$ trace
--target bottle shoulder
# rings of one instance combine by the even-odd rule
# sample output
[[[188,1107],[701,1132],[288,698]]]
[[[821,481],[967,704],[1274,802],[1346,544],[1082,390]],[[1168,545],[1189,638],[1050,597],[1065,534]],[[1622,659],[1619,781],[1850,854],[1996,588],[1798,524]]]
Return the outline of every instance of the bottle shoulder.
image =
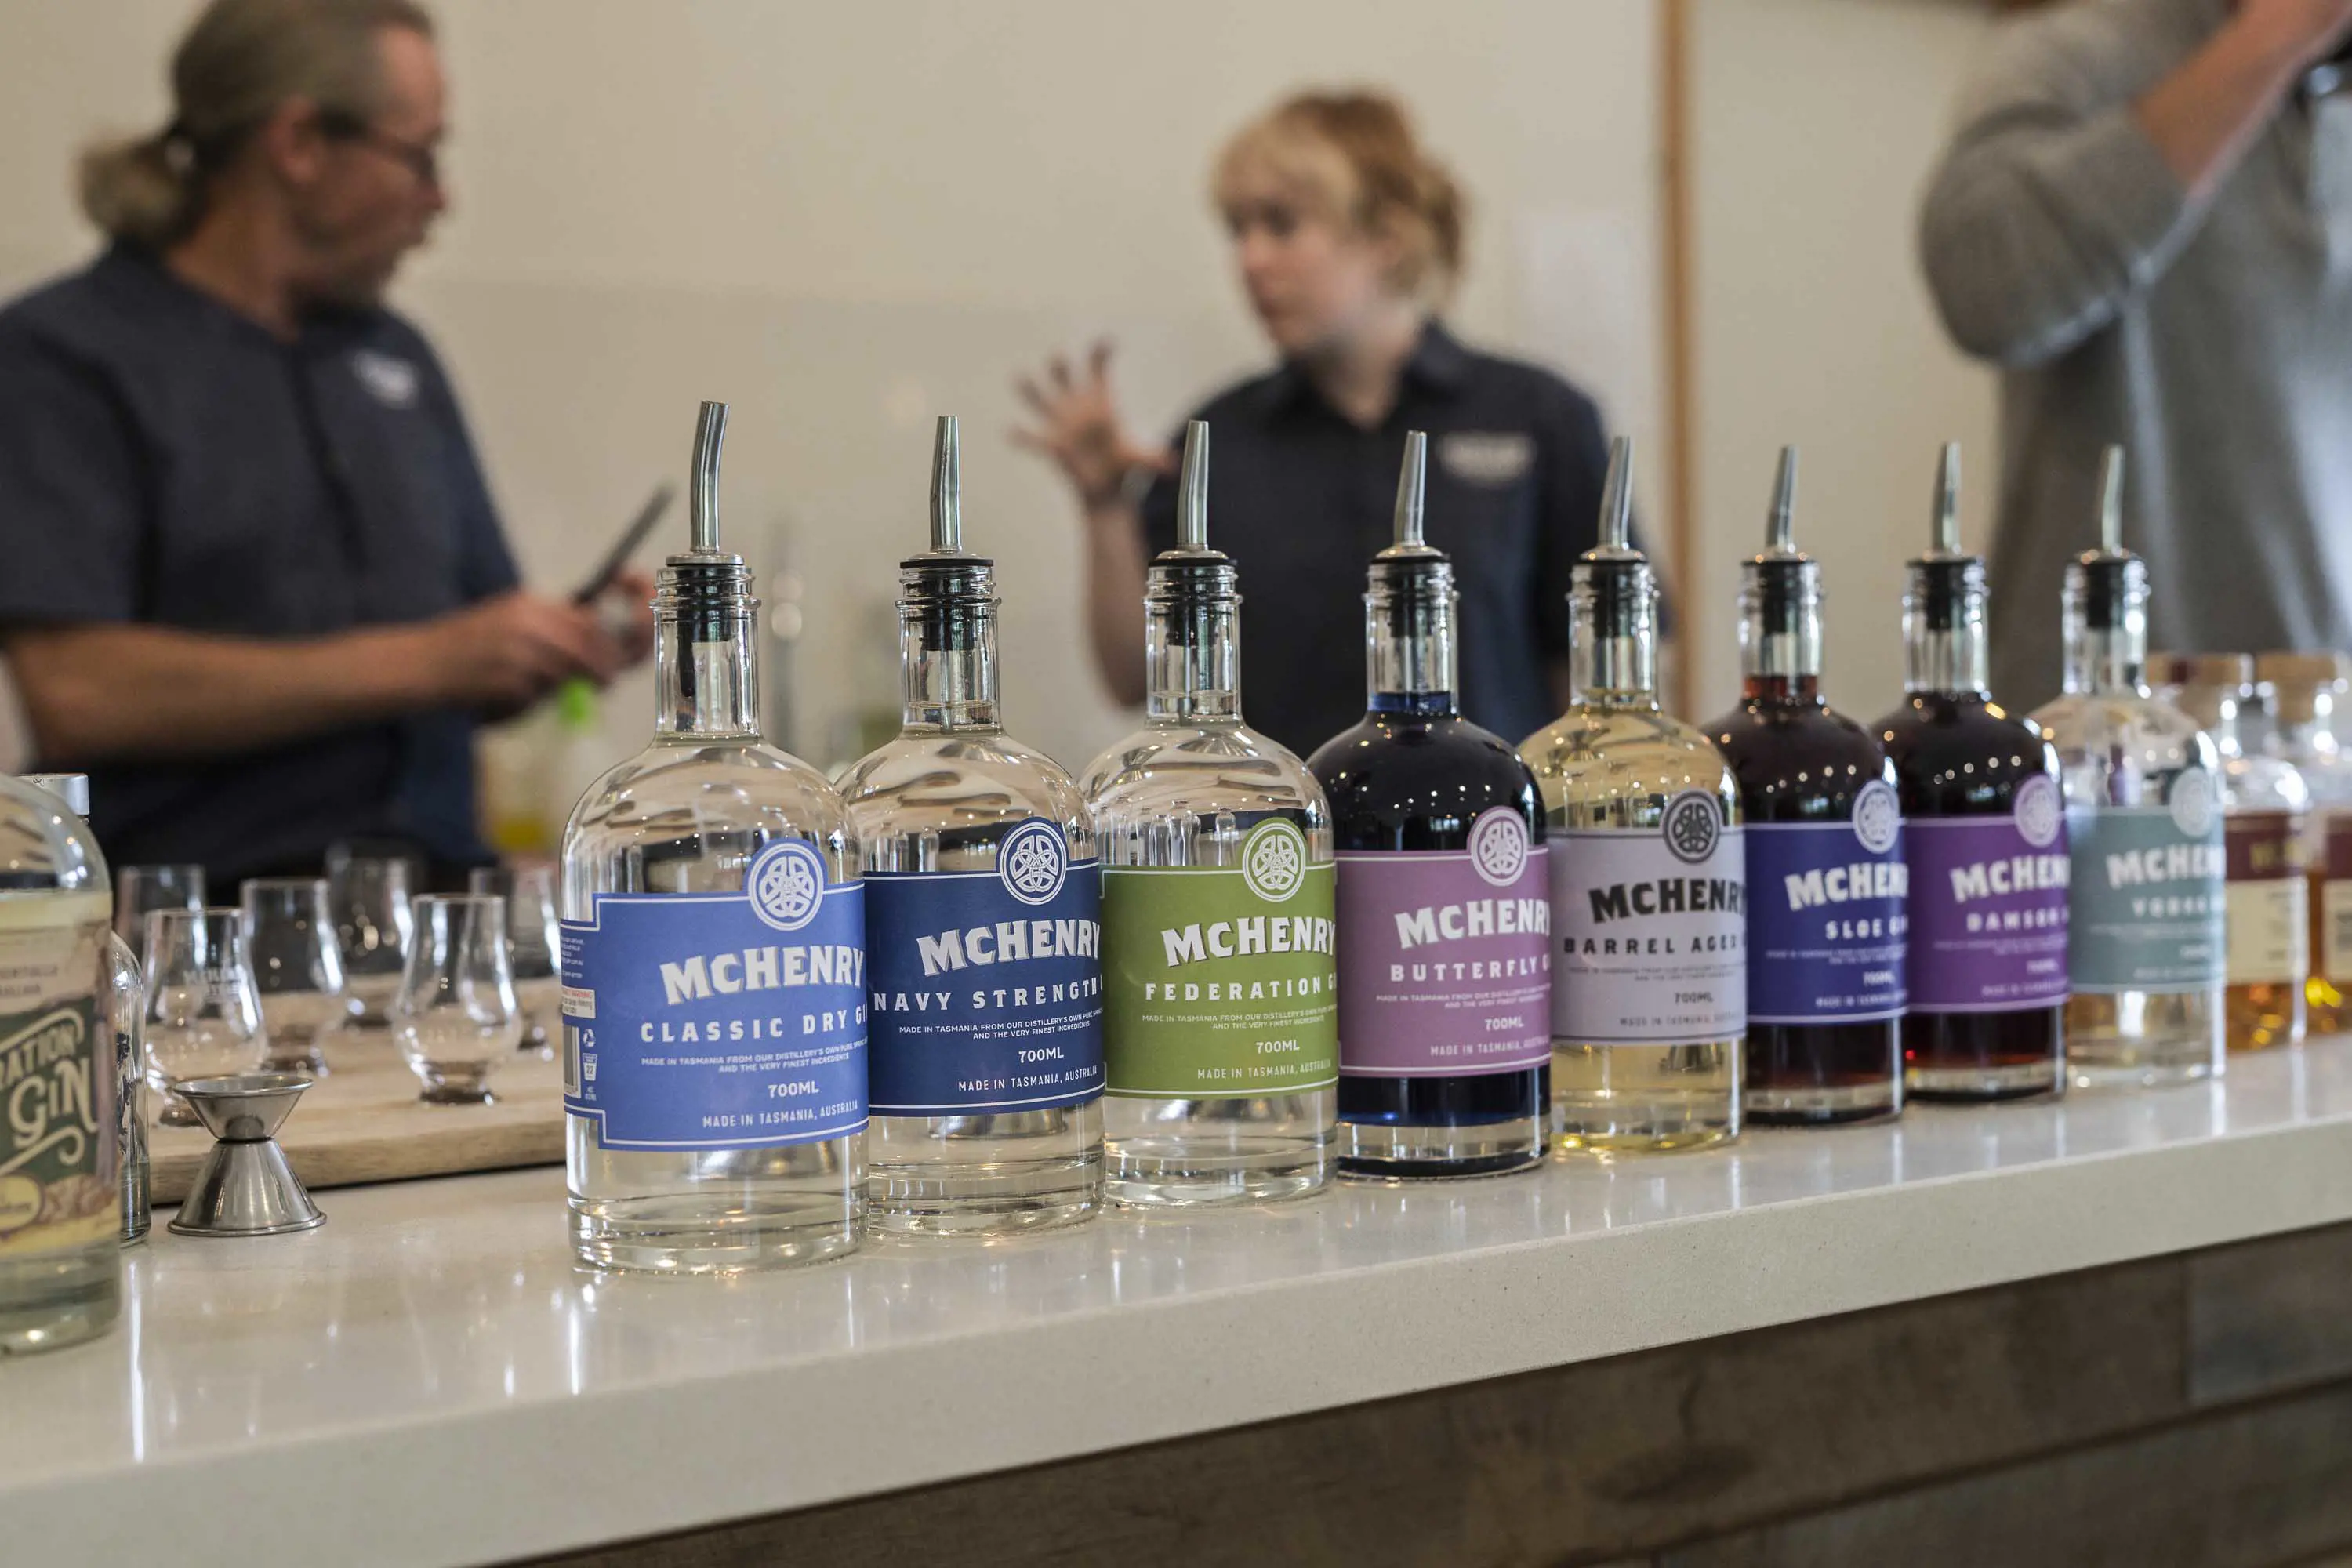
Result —
[[[1533,769],[1552,827],[1644,827],[1654,825],[1672,797],[1696,790],[1714,795],[1723,806],[1727,823],[1740,821],[1738,783],[1722,752],[1702,730],[1652,710],[1579,704],[1522,744],[1522,754]]]
[[[2188,715],[2162,700],[2128,693],[2068,693],[2048,702],[2032,715],[2050,735],[2070,776],[2079,772],[2097,773],[2167,774],[2195,766],[2218,772],[2221,753],[2210,736]]]
[[[2299,770],[2284,760],[2261,753],[2224,757],[2221,767],[2226,807],[2232,812],[2282,812],[2299,814],[2310,809],[2312,795]]]
[[[903,734],[869,752],[842,775],[839,785],[849,818],[863,839],[888,834],[976,827],[1038,816],[1055,820],[1072,832],[1090,831],[1090,816],[1078,784],[1061,765],[1041,751],[1002,733],[946,732]]]
[[[677,846],[717,837],[730,840],[801,837],[822,846],[837,874],[855,875],[857,864],[846,810],[839,793],[818,769],[762,742],[682,738],[656,742],[605,772],[575,807],[564,833],[564,858],[604,861],[652,845]]]
[[[1318,748],[1308,763],[1329,801],[1334,826],[1342,848],[1456,848],[1475,818],[1497,805],[1513,809],[1540,836],[1541,802],[1533,773],[1520,755],[1496,736],[1458,719],[1427,721],[1375,715]]]
[[[1707,726],[1737,776],[1749,823],[1840,817],[1850,813],[1854,796],[1873,781],[1896,786],[1899,778],[1880,737],[1858,721],[1825,705],[1745,701]]]
[[[1303,811],[1318,825],[1328,816],[1328,797],[1306,764],[1285,747],[1244,725],[1150,725],[1137,731],[1100,753],[1078,779],[1079,789],[1098,818],[1179,809],[1193,815]]]
[[[2060,763],[2056,746],[2040,725],[1978,698],[1957,698],[1940,694],[1915,694],[1880,721],[1877,732],[1896,772],[1905,813],[1932,816],[2007,810],[2018,784],[2033,776],[2058,777]]]

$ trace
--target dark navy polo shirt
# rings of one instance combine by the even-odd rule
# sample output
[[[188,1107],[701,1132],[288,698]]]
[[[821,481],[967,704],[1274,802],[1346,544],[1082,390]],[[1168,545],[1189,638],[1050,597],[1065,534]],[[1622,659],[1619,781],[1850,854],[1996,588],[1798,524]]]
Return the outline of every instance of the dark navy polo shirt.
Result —
[[[177,279],[147,256],[121,247],[0,310],[0,626],[134,622],[243,637],[303,637],[432,617],[516,585],[517,576],[453,392],[429,344],[411,324],[383,310],[322,315],[289,343]],[[339,837],[404,838],[439,860],[478,859],[470,717],[452,710],[360,726],[233,756],[90,762],[93,828],[116,863],[202,862],[219,902],[234,902],[236,879],[262,870],[315,866]],[[43,755],[44,767],[80,768],[82,758]]]
[[[1392,540],[1395,493],[1407,431],[1428,432],[1426,537],[1453,558],[1460,603],[1455,625],[1460,707],[1467,718],[1515,744],[1558,717],[1548,668],[1568,653],[1570,575],[1577,556],[1594,546],[1608,453],[1595,405],[1559,377],[1534,366],[1469,351],[1433,321],[1406,364],[1396,405],[1378,428],[1364,430],[1330,407],[1299,370],[1287,365],[1225,391],[1193,416],[1212,426],[1209,542],[1235,559],[1241,576],[1243,709],[1250,723],[1302,756],[1361,718],[1366,709],[1364,595],[1369,561]],[[1142,501],[1148,551],[1157,553],[1176,544],[1176,484],[1161,478]]]

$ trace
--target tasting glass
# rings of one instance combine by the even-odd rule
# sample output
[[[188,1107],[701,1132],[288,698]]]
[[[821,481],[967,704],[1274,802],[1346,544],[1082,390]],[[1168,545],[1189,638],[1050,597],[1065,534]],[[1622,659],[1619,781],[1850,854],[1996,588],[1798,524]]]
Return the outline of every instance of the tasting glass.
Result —
[[[337,930],[329,913],[328,885],[323,879],[247,879],[240,889],[243,932],[260,1004],[267,1038],[267,1070],[322,1076],[330,1070],[323,1048],[326,1039],[350,1020],[353,1004],[347,993]]]
[[[232,909],[175,910],[152,910],[145,918],[143,1041],[147,1080],[163,1106],[158,1120],[174,1127],[198,1125],[194,1113],[173,1090],[180,1082],[238,1074],[257,1069],[267,1050],[257,995],[244,942],[241,910]]]
[[[538,866],[515,868],[495,867],[473,868],[467,876],[470,893],[500,895],[506,901],[506,932],[516,999],[524,1019],[519,1048],[551,1061],[561,1033],[561,994],[559,926],[553,867]]]
[[[425,895],[415,900],[415,942],[390,1008],[391,1024],[404,1057],[425,1087],[419,1099],[432,1104],[488,1104],[493,1100],[488,1084],[492,1073],[516,1051],[522,1030],[508,954],[505,900],[496,895]]]
[[[414,937],[410,864],[405,858],[342,855],[329,858],[328,875],[330,910],[334,920],[347,991],[360,1005],[357,1022],[380,1028],[387,1024],[389,1004],[399,986]]]
[[[116,871],[114,917],[115,932],[143,963],[147,912],[160,909],[196,911],[204,909],[206,890],[204,868],[199,865],[122,866]]]

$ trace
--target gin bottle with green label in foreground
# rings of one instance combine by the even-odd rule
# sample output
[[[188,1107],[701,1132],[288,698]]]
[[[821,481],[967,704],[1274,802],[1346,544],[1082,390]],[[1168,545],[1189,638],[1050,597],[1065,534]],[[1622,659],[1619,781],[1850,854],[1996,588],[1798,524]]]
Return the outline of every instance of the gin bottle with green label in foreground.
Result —
[[[89,827],[43,788],[0,775],[0,1102],[7,1110],[0,1120],[0,1354],[58,1348],[101,1335],[118,1320],[121,1288],[117,1154],[117,1058],[104,993],[112,900],[104,859]]]
[[[656,732],[646,749],[606,773],[575,807],[563,838],[562,953],[567,1164],[573,1249],[591,1267],[671,1273],[726,1273],[818,1260],[851,1250],[860,1238],[865,1202],[866,991],[860,856],[841,798],[819,772],[761,742],[753,651],[758,610],[743,559],[719,549],[716,491],[726,405],[702,405],[691,489],[692,547],[664,563],[656,594]]]
[[[1179,544],[1151,564],[1147,593],[1147,718],[1143,728],[1098,756],[1082,779],[1101,842],[1107,1089],[1105,1114],[1107,1190],[1114,1202],[1147,1205],[1262,1201],[1303,1195],[1325,1186],[1333,1170],[1338,1069],[1335,874],[1329,812],[1324,793],[1298,758],[1244,724],[1239,696],[1238,582],[1234,562],[1207,546],[1208,426],[1196,420],[1187,428],[1179,506]]]
[[[1662,714],[1656,670],[1657,587],[1649,563],[1630,542],[1632,442],[1613,442],[1596,548],[1579,558],[1571,593],[1570,701],[1562,718],[1521,744],[1546,806],[1551,895],[1553,1130],[1559,1147],[1608,1154],[1696,1149],[1722,1143],[1738,1135],[1747,994],[1745,850],[1738,785],[1722,754],[1698,729]]]
[[[871,1034],[867,1224],[877,1231],[991,1237],[1086,1220],[1101,1206],[1103,1063],[1097,862],[1091,816],[1073,779],[1049,757],[1007,736],[999,719],[993,563],[962,548],[957,420],[939,420],[930,490],[930,549],[902,562],[900,611],[905,729],[853,767],[841,783],[865,860]]]
[[[2216,745],[2189,716],[2151,695],[2147,680],[2147,571],[2142,560],[2121,546],[2122,449],[2107,449],[2101,496],[2102,543],[2067,566],[2063,601],[2064,692],[2032,715],[2060,750],[2069,855],[2070,998],[2063,1027],[2075,1085],[2170,1083],[2217,1075],[2222,1070],[2224,872],[2223,811]]]

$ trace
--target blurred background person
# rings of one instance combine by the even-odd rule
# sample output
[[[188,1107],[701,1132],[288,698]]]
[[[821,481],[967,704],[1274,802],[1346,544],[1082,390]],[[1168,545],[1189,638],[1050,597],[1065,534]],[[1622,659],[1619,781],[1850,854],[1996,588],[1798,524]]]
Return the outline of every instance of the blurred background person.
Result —
[[[2352,104],[2330,59],[2352,26],[2352,0],[2085,0],[2006,24],[1963,96],[1958,130],[1927,190],[1918,238],[1926,274],[1948,331],[1963,351],[2000,366],[2001,479],[1993,555],[1994,690],[2022,709],[2059,687],[2057,588],[2067,558],[2095,544],[2095,498],[2102,447],[2119,440],[2128,450],[2126,544],[2148,558],[2155,583],[2151,640],[2176,649],[2340,648],[2352,639]]]
[[[641,608],[605,626],[594,610],[522,591],[459,407],[430,343],[382,300],[400,263],[448,206],[438,155],[446,127],[444,86],[428,16],[407,0],[216,0],[195,17],[171,61],[172,120],[160,132],[90,150],[80,170],[83,208],[110,242],[94,263],[0,310],[0,631],[43,766],[92,774],[94,826],[119,862],[203,862],[220,889],[251,874],[315,869],[336,840],[391,841],[450,873],[487,857],[477,830],[472,741],[478,719],[515,712],[570,677],[604,682],[648,650],[651,617]],[[651,584],[633,574],[615,592],[643,605]]]
[[[1218,395],[1192,415],[1211,424],[1210,542],[1235,558],[1242,574],[1244,706],[1252,725],[1301,754],[1360,720],[1364,708],[1363,585],[1366,563],[1391,540],[1395,489],[1407,430],[1429,432],[1428,539],[1454,557],[1462,603],[1457,636],[1461,707],[1470,721],[1515,740],[1551,721],[1564,699],[1570,567],[1594,542],[1607,452],[1599,413],[1590,398],[1551,373],[1464,346],[1437,317],[1462,273],[1465,197],[1449,173],[1424,152],[1402,107],[1382,93],[1302,92],[1240,131],[1218,156],[1212,184],[1250,306],[1281,363]],[[1127,431],[1110,383],[1110,347],[1097,343],[1081,366],[1058,357],[1020,386],[1034,419],[1015,439],[1055,461],[1071,484],[1084,516],[1087,620],[1095,662],[1109,692],[1129,705],[1144,698],[1142,596],[1149,558],[1175,545],[1178,438],[1166,447],[1141,445]]]

